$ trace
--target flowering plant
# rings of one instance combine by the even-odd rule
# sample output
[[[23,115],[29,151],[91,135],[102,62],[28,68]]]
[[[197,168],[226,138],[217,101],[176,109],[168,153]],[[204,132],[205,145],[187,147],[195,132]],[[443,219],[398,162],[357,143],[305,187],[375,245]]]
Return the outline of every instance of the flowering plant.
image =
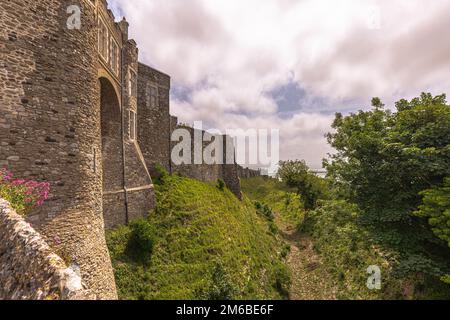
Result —
[[[15,210],[20,214],[25,215],[29,214],[31,210],[39,206],[43,205],[44,201],[48,199],[50,188],[50,184],[47,182],[39,182],[31,180],[19,179],[15,179],[12,173],[5,169],[0,169],[0,197],[8,201]]]

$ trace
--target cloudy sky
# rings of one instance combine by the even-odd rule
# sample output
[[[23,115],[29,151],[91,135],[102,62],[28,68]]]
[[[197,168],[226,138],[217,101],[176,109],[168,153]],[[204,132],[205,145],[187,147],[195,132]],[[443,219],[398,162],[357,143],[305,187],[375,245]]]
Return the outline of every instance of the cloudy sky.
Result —
[[[348,113],[367,108],[373,96],[379,96],[388,106],[400,98],[411,98],[426,90],[435,94],[450,93],[450,0],[214,0],[108,0],[118,19],[125,14],[130,24],[130,36],[138,42],[141,61],[171,75],[172,79],[171,112],[187,124],[201,119],[207,128],[243,128],[280,129],[281,159],[306,159],[311,167],[320,168],[322,159],[330,151],[323,136],[328,132],[335,112]]]

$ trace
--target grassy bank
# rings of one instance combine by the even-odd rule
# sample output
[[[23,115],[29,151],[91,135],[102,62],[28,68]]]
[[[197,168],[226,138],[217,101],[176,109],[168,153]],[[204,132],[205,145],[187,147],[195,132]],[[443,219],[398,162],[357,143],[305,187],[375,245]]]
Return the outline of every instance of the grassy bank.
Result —
[[[300,197],[291,189],[281,182],[275,179],[271,179],[260,177],[253,177],[255,178],[243,179],[241,180],[242,190],[244,194],[248,196],[251,200],[268,206],[276,213],[280,223],[290,225],[296,228],[300,227],[303,221],[305,215],[305,211]]]
[[[125,226],[108,233],[107,239],[113,263],[120,299],[282,299],[286,297],[290,279],[288,271],[283,261],[283,244],[271,228],[269,221],[257,214],[254,203],[246,197],[242,202],[226,189],[222,190],[215,185],[176,176],[165,176],[156,187],[157,199],[157,209],[151,213],[147,221],[142,221],[136,225]],[[142,259],[143,253],[149,259]]]

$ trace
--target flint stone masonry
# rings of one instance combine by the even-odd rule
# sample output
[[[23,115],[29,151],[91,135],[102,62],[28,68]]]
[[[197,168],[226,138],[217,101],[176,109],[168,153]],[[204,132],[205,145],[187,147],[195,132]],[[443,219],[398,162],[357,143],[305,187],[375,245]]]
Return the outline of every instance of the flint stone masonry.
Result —
[[[223,180],[228,188],[235,194],[238,199],[242,200],[242,195],[239,176],[238,178],[238,166],[235,162],[234,155],[234,146],[231,137],[225,135],[221,136],[213,136],[208,133],[190,127],[185,125],[175,125],[176,118],[172,117],[172,130],[181,129],[187,130],[190,134],[191,154],[189,155],[190,161],[186,163],[179,164],[171,163],[171,172],[202,181],[211,182],[216,182],[219,178]],[[214,164],[195,164],[194,158],[195,146],[195,138],[196,134],[204,138],[205,134],[209,139],[210,137],[211,142],[207,142],[202,138],[203,144],[202,142],[201,151],[202,155],[205,150],[210,144],[214,144],[217,139],[222,142],[222,163]],[[231,163],[227,164],[227,147],[231,146],[231,151],[230,149],[232,159],[228,159]],[[179,143],[177,141],[171,141],[172,149]]]
[[[66,264],[48,245],[39,233],[32,228],[26,221],[11,208],[8,202],[0,198],[0,300],[27,300],[31,299],[36,300],[54,299],[63,300],[93,300],[97,297],[84,286],[81,279],[72,268],[68,268]]]
[[[262,175],[260,170],[256,170],[248,168],[245,168],[241,166],[238,166],[237,171],[238,169],[238,174],[239,178],[248,178],[257,177]]]
[[[48,181],[51,185],[51,194],[45,205],[33,212],[27,219],[50,245],[80,267],[81,276],[86,285],[101,299],[117,299],[114,276],[104,234],[104,224],[102,205],[102,149],[100,100],[101,94],[99,76],[100,64],[98,56],[98,12],[89,0],[41,0],[37,1],[15,0],[11,1],[0,1],[0,120],[0,141],[7,144],[0,145],[0,162],[18,177],[24,177],[39,181]],[[69,30],[66,25],[68,16],[67,9],[71,5],[78,5],[81,9],[82,28],[78,30]],[[12,262],[1,268],[16,268]],[[28,280],[30,287],[34,280],[29,276]],[[27,275],[25,266],[21,271]]]

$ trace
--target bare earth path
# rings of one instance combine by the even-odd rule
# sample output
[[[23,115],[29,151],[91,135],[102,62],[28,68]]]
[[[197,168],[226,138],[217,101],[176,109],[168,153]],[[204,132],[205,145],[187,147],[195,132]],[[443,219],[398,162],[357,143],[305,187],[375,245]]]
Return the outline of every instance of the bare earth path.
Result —
[[[313,244],[309,236],[301,234],[292,227],[284,223],[277,216],[276,222],[284,239],[291,247],[291,251],[288,257],[288,265],[292,274],[292,283],[290,291],[290,300],[336,300],[336,290],[333,281],[330,277],[323,264],[319,255],[314,251]]]

